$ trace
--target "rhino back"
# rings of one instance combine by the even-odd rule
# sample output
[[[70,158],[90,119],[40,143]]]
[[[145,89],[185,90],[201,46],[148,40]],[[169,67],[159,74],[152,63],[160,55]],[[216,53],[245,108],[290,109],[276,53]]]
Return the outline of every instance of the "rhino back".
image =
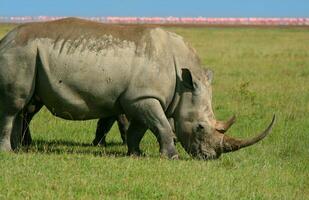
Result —
[[[138,42],[147,29],[148,28],[144,26],[124,25],[103,24],[101,23],[85,20],[74,18],[67,18],[48,22],[39,22],[29,23],[22,25],[18,27],[19,30],[16,39],[17,44],[24,45],[30,41],[34,39],[41,38],[48,38],[54,40],[73,40],[78,39],[82,36],[85,38],[99,38],[103,35],[112,35],[122,40],[126,40],[136,42]]]
[[[40,64],[38,70],[36,91],[44,103],[54,114],[64,118],[77,119],[95,118],[123,112],[124,106],[142,98],[156,98],[166,106],[173,96],[175,84],[175,75],[171,52],[167,49],[168,35],[165,31],[141,26],[129,26],[107,25],[76,19],[68,19],[55,22],[27,24],[19,28],[15,43],[19,46],[37,46]]]

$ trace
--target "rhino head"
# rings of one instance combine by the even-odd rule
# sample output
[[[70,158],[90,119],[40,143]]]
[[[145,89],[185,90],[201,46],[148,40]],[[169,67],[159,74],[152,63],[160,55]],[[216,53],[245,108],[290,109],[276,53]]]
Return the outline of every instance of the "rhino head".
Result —
[[[212,94],[211,84],[212,76],[212,72],[209,70],[201,69],[201,72],[197,74],[199,78],[193,75],[189,69],[182,69],[181,76],[177,78],[179,83],[177,87],[179,98],[174,114],[175,124],[175,131],[178,139],[187,152],[194,157],[201,159],[217,159],[221,154],[238,150],[238,149],[252,145],[260,141],[270,132],[275,120],[275,115],[272,120],[272,121],[266,130],[254,137],[249,139],[239,139],[228,136],[224,134],[235,121],[235,116],[226,122],[218,121],[216,120],[211,106]]]

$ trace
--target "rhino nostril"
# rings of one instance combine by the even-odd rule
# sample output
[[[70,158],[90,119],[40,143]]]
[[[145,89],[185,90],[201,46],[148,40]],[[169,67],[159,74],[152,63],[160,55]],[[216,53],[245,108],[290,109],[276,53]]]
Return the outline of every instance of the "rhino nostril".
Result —
[[[202,124],[198,123],[195,130],[197,131],[195,132],[202,132],[205,128]]]
[[[204,126],[202,124],[198,124],[197,129],[197,131],[201,131],[204,130]]]

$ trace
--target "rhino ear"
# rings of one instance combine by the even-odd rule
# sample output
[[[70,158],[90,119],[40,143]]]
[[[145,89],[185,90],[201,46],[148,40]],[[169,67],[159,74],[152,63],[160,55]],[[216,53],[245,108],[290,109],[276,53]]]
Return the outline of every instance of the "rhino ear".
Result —
[[[191,89],[195,89],[196,87],[196,83],[194,83],[193,78],[193,77],[190,70],[186,68],[182,68],[181,71],[182,69],[182,82],[185,87]]]

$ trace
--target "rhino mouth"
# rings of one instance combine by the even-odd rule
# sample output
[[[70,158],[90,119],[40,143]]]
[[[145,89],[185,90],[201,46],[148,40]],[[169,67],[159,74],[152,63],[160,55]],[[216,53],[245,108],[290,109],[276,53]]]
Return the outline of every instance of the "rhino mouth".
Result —
[[[214,154],[207,152],[199,151],[201,152],[195,153],[197,154],[192,154],[193,157],[200,160],[212,160],[217,159],[221,156],[219,154],[218,156],[215,152]]]
[[[205,145],[201,144],[197,151],[196,150],[195,157],[202,160],[211,160],[218,159],[221,155],[221,153],[220,148],[218,151],[218,147],[211,145]]]
[[[186,151],[194,158],[200,160],[210,160],[219,158],[221,154],[221,152],[219,151],[206,141],[204,139],[203,142],[197,141],[194,142],[196,143],[191,143],[188,148],[185,148]]]

